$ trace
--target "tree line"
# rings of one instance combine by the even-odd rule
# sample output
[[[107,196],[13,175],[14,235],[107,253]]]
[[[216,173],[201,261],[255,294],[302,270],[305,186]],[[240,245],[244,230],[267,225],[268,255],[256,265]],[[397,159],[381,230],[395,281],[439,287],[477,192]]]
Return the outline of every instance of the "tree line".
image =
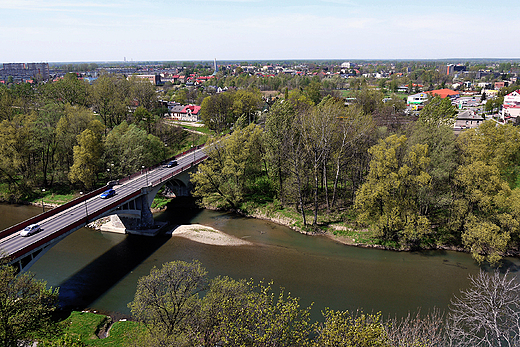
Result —
[[[121,177],[164,160],[172,155],[186,139],[186,133],[179,128],[169,126],[159,120],[166,111],[158,101],[155,88],[151,83],[137,78],[112,75],[102,75],[92,85],[70,73],[63,78],[53,82],[33,85],[26,83],[0,87],[0,181],[5,200],[20,200],[34,195],[34,188],[65,186],[88,190],[112,177]]]
[[[484,122],[480,127],[466,130],[455,136],[452,126],[456,112],[449,99],[433,98],[421,112],[417,121],[397,122],[385,127],[378,121],[382,115],[391,118],[400,107],[400,100],[381,102],[377,91],[363,91],[352,105],[346,107],[343,100],[328,96],[316,104],[304,92],[294,91],[271,106],[270,110],[259,117],[259,124],[244,122],[243,118],[236,119],[231,134],[212,142],[206,148],[209,158],[192,177],[195,187],[194,194],[200,197],[203,205],[247,211],[258,205],[269,203],[274,206],[295,208],[301,216],[304,230],[320,228],[319,215],[335,213],[344,221],[354,220],[358,227],[369,227],[378,243],[400,248],[436,247],[440,245],[460,246],[470,251],[476,260],[496,264],[504,254],[517,248],[519,239],[520,204],[518,184],[520,145],[518,128],[511,125],[498,125],[492,120]]]

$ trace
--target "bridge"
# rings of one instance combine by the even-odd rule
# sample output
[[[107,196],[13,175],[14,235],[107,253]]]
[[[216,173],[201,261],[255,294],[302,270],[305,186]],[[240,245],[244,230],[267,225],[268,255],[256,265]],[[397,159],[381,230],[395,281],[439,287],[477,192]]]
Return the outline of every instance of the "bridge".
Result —
[[[144,168],[130,176],[116,181],[112,181],[106,186],[86,194],[82,194],[79,198],[15,225],[0,232],[0,256],[9,258],[9,264],[15,264],[21,271],[25,271],[41,257],[47,250],[73,232],[102,217],[117,215],[126,218],[133,218],[135,222],[132,227],[136,233],[147,234],[155,234],[157,230],[150,207],[157,193],[164,186],[178,196],[187,195],[190,189],[189,173],[196,169],[196,165],[207,158],[200,145],[176,157],[177,165],[169,168],[162,164],[148,168]],[[19,236],[20,232],[28,225],[38,223],[43,230],[28,237]],[[109,198],[105,199],[100,198],[100,194],[108,188],[113,188],[117,194]]]

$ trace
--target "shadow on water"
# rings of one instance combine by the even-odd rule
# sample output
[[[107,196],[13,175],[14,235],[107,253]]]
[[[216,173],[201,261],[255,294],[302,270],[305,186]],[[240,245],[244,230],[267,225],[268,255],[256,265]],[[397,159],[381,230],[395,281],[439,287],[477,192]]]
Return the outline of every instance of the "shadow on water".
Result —
[[[508,259],[503,258],[500,263],[500,267],[495,267],[491,266],[488,264],[483,264],[480,266],[481,270],[482,270],[488,273],[491,273],[497,270],[502,274],[504,274],[508,272],[511,273],[516,273],[520,270],[520,266],[517,264]]]
[[[159,235],[155,237],[128,235],[124,240],[91,262],[59,285],[60,289],[60,306],[65,309],[83,309],[89,306],[105,293],[162,246],[171,238]]]
[[[77,310],[87,308],[148,258],[168,241],[171,237],[159,234],[155,237],[128,235],[119,243],[98,257],[59,285],[60,289],[60,306],[65,310],[73,309]],[[167,210],[157,217],[156,221],[168,220],[180,224],[187,223],[199,213],[200,209],[192,198],[177,198],[168,204]]]

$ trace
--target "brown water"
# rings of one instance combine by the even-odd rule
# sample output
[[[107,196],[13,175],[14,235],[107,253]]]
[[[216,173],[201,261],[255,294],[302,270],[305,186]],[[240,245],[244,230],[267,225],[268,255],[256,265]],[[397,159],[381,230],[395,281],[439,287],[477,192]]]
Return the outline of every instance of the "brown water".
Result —
[[[366,311],[382,311],[383,315],[404,315],[421,307],[423,312],[435,307],[446,309],[453,295],[468,285],[468,275],[477,273],[479,268],[468,254],[441,251],[405,253],[351,247],[336,243],[325,237],[307,236],[270,222],[239,217],[235,215],[212,211],[196,209],[189,200],[182,200],[165,212],[156,216],[156,220],[168,220],[173,224],[197,223],[213,227],[226,233],[251,241],[255,245],[237,247],[204,245],[178,237],[160,236],[154,238],[104,233],[85,228],[77,231],[49,250],[31,269],[37,278],[44,279],[52,286],[59,286],[62,304],[81,309],[89,307],[105,311],[128,313],[127,303],[133,299],[138,278],[149,273],[151,268],[173,260],[200,260],[211,276],[226,275],[238,279],[272,280],[295,296],[300,297],[302,304],[306,306],[313,302],[313,319],[319,319],[321,310],[327,307],[340,310],[354,310],[360,307]],[[4,228],[40,212],[38,208],[26,206],[0,205],[0,229]],[[520,263],[519,259],[507,259],[506,265],[514,271]]]

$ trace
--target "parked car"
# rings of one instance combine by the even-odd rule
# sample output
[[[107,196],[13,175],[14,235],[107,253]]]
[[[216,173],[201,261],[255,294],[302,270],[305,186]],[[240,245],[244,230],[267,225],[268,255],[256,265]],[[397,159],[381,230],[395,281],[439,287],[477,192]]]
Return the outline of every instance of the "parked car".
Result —
[[[36,233],[41,230],[41,229],[40,225],[36,224],[31,224],[25,228],[20,232],[20,236],[25,237],[29,236]]]
[[[166,165],[166,167],[170,168],[176,166],[177,166],[177,161],[175,160],[171,160],[173,161],[169,161]]]
[[[109,189],[105,191],[99,196],[104,199],[111,197],[115,195],[115,190],[113,189]]]

